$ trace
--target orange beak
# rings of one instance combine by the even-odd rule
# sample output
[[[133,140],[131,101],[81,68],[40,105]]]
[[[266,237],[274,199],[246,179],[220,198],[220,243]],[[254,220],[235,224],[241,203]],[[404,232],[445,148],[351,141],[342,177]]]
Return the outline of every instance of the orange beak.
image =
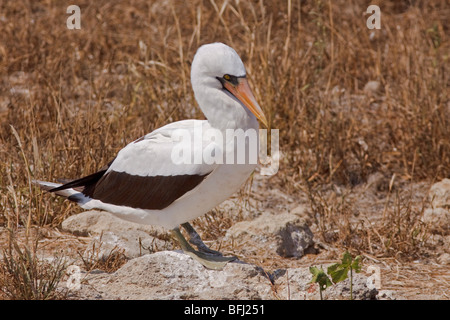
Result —
[[[248,82],[246,78],[238,78],[238,84],[234,85],[229,82],[224,82],[224,87],[238,99],[242,103],[268,128],[267,120],[261,108],[257,102],[249,86]]]

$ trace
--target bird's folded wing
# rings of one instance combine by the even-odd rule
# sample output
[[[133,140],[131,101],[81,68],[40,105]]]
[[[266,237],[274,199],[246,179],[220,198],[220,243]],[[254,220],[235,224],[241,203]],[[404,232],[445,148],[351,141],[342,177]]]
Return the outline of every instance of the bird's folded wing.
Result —
[[[131,143],[121,150],[106,170],[102,170],[89,176],[71,182],[58,188],[60,190],[67,188],[76,188],[86,196],[106,203],[143,209],[163,209],[198,185],[215,169],[217,165],[210,165],[203,163],[198,164],[192,163],[174,163],[173,149],[177,146],[180,151],[180,143],[188,144],[192,142],[174,139],[172,134],[174,130],[182,128],[190,130],[194,121],[204,122],[197,120],[187,120],[185,121],[177,122],[161,128]]]

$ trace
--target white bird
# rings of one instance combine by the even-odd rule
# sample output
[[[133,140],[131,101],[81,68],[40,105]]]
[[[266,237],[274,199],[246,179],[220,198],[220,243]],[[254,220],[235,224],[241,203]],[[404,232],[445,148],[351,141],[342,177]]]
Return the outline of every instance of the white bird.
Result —
[[[40,181],[34,181],[42,188],[76,202],[84,209],[101,209],[109,212],[120,218],[141,224],[158,225],[172,230],[184,251],[208,268],[219,269],[236,257],[224,257],[219,253],[206,247],[198,235],[188,222],[206,213],[228,198],[239,189],[253,171],[257,164],[247,157],[244,163],[228,162],[239,152],[238,147],[243,145],[246,154],[257,152],[257,145],[239,135],[227,135],[227,131],[241,129],[245,132],[253,129],[257,134],[259,127],[257,118],[267,126],[267,121],[248,84],[244,64],[234,49],[222,43],[212,43],[200,47],[193,60],[191,70],[191,82],[196,99],[207,120],[184,120],[168,124],[132,142],[119,151],[115,159],[102,169],[94,174],[63,184]],[[217,161],[191,161],[174,163],[174,148],[193,151],[202,154],[212,155]],[[196,245],[200,251],[194,250],[186,241],[179,230],[179,225],[183,226],[190,234],[190,242]],[[180,140],[180,133],[193,138]],[[246,140],[235,143],[235,137]],[[201,132],[200,141],[195,135]],[[222,141],[216,137],[223,137]]]

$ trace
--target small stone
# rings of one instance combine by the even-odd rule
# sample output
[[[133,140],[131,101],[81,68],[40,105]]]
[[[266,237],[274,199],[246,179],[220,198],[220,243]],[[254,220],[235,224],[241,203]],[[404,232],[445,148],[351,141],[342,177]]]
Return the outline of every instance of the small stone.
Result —
[[[450,254],[448,253],[443,253],[438,257],[437,261],[438,259],[439,264],[446,265],[450,265]]]
[[[364,87],[363,91],[369,96],[373,96],[378,94],[380,90],[381,86],[379,81],[368,81]]]
[[[380,290],[376,296],[377,300],[396,300],[394,293],[392,290]]]

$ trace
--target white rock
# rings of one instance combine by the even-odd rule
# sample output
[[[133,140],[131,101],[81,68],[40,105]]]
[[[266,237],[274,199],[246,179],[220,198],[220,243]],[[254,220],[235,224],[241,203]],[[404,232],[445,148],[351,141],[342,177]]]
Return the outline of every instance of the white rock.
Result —
[[[311,283],[312,275],[308,267],[287,269],[285,273],[278,277],[278,278],[275,282],[279,288],[279,298],[283,299],[300,300],[316,300],[320,299],[320,295],[318,285]],[[353,274],[353,299],[358,300],[371,300],[375,299],[378,292],[376,288],[368,288],[367,283],[367,277],[361,273]],[[350,280],[348,277],[346,280],[330,286],[322,292],[323,298],[327,300],[342,299],[350,299]],[[327,266],[322,267],[326,272]]]
[[[308,213],[309,208],[307,205],[301,204],[303,205],[299,205],[290,210],[290,214],[299,216],[299,217],[307,219],[309,218]]]
[[[239,222],[232,226],[227,232],[225,238],[226,240],[230,239],[236,243],[243,243],[251,242],[256,250],[262,247],[266,250],[270,250],[275,254],[285,257],[294,257],[298,258],[302,257],[307,249],[313,246],[313,235],[305,220],[296,215],[288,213],[276,214],[268,214],[266,213],[253,220]]]
[[[209,270],[185,254],[173,251],[162,251],[153,254],[149,254],[131,260],[114,273],[110,274],[106,273],[87,274],[81,281],[81,288],[73,293],[78,299],[119,299],[123,300],[134,299],[204,299],[212,300],[223,299],[240,299],[245,300],[264,299],[318,299],[318,295],[307,292],[311,285],[310,281],[312,277],[308,267],[296,268],[285,270],[278,270],[271,274],[265,272],[259,267],[238,261],[227,264],[223,270]],[[369,289],[365,286],[367,280],[365,276],[358,274],[354,276],[353,287],[354,299],[374,299],[377,290]],[[349,299],[349,284],[347,280],[326,290],[325,295],[326,299]]]
[[[146,253],[153,252],[159,250],[173,249],[168,232],[162,228],[146,225],[137,224],[120,219],[107,212],[93,210],[91,211],[86,211],[68,218],[62,223],[62,230],[78,235],[85,236],[94,236],[94,240],[90,243],[86,252],[92,251],[92,247],[100,248],[99,257],[108,256],[111,251],[115,248],[122,250],[127,258],[134,258]]]
[[[439,259],[437,259],[440,264],[445,265],[450,265],[450,254],[448,253],[443,253],[437,258]]]
[[[185,254],[173,251],[163,251],[152,254],[148,254],[129,261],[116,272],[112,274],[93,275],[82,282],[87,284],[83,285],[78,295],[85,299],[209,299],[271,299],[271,282],[252,265],[241,263],[228,263],[224,269],[219,271],[206,269],[200,264]]]
[[[446,209],[439,207],[435,208],[431,208],[425,209],[423,216],[423,221],[431,226],[433,230],[445,230],[449,228],[450,228],[450,211]]]
[[[376,296],[377,300],[397,300],[395,296],[395,295],[394,291],[390,290],[380,290]]]
[[[433,207],[438,207],[450,209],[450,179],[447,179],[447,178],[435,184],[430,188],[429,197],[432,202]]]

